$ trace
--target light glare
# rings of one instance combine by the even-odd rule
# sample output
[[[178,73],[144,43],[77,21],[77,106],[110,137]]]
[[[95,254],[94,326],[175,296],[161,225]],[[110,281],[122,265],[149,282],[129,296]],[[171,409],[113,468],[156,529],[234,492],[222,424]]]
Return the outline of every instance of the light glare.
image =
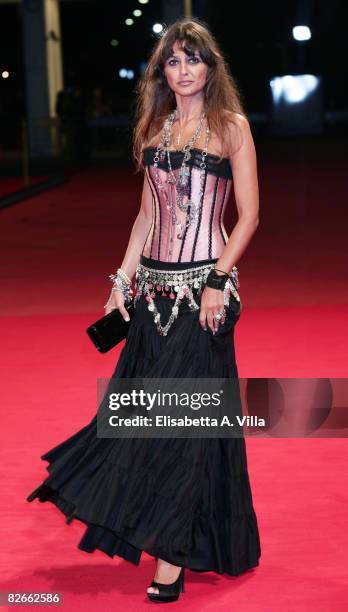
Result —
[[[299,26],[295,26],[292,30],[293,38],[298,41],[303,41],[310,40],[311,38],[311,31],[309,27],[307,26],[300,25]]]
[[[152,28],[154,33],[160,33],[163,29],[163,25],[159,23],[155,23]]]
[[[276,77],[270,81],[274,102],[279,103],[282,99],[289,104],[294,104],[301,102],[311,94],[320,83],[317,76],[309,74],[305,74],[303,75],[285,75],[281,77]]]

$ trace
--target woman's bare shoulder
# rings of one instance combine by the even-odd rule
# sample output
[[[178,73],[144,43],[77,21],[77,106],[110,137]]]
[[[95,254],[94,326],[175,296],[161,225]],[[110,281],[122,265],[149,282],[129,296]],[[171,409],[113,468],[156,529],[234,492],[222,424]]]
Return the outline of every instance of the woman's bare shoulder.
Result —
[[[225,116],[227,120],[228,138],[230,145],[230,154],[232,155],[239,150],[243,142],[244,138],[250,130],[250,125],[247,117],[243,114],[226,110],[225,112]]]
[[[238,125],[242,125],[248,123],[248,119],[247,118],[244,114],[232,111],[225,109],[224,111],[224,115],[228,122],[230,122]]]

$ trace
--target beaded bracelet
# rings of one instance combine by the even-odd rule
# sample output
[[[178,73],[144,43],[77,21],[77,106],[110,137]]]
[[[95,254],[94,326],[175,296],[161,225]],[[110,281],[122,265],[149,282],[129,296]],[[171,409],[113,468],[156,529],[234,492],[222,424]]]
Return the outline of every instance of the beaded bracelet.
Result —
[[[117,270],[117,274],[118,274],[125,279],[125,281],[129,284],[131,284],[131,280],[128,276],[122,269],[123,268],[118,268]]]
[[[113,280],[113,286],[111,291],[115,292],[118,291],[122,293],[126,302],[130,301],[133,294],[131,287],[131,280],[125,272],[119,267],[116,274],[110,274],[109,277],[112,282]]]

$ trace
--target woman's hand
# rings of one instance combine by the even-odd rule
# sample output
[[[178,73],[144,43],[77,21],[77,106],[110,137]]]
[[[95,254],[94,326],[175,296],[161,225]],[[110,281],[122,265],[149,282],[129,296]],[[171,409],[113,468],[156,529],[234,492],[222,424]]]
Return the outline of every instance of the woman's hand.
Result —
[[[225,307],[224,304],[224,292],[218,289],[214,289],[206,286],[203,291],[201,300],[199,321],[204,330],[206,330],[206,321],[214,334],[219,328],[219,324],[224,322],[226,316],[223,316],[220,320],[216,320],[215,316],[223,311]]]
[[[124,297],[121,291],[111,291],[109,299],[105,306],[105,315],[109,314],[113,309],[118,309],[125,320],[128,321],[130,320],[128,313],[124,306]]]

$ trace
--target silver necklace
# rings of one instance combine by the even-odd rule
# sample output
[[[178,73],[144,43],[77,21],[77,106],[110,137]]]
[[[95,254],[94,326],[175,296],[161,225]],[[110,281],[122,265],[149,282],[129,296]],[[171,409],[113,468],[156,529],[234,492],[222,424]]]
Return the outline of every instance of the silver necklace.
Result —
[[[185,231],[198,216],[202,205],[204,191],[205,171],[206,167],[205,158],[207,154],[210,132],[208,125],[206,127],[205,145],[201,152],[202,158],[200,165],[200,188],[198,202],[195,202],[191,199],[184,202],[184,197],[189,195],[189,180],[190,170],[186,163],[191,157],[191,149],[201,134],[205,117],[205,112],[202,113],[198,125],[194,134],[187,144],[181,149],[184,154],[178,177],[176,177],[172,169],[170,155],[170,145],[172,138],[172,129],[177,111],[177,108],[165,120],[163,131],[163,138],[157,147],[154,158],[155,176],[155,182],[157,186],[163,193],[166,202],[166,206],[170,213],[171,222],[170,243],[170,249],[169,254],[172,254],[172,247],[174,240],[173,233],[175,226],[179,227],[178,239],[183,239]],[[169,175],[166,182],[171,185],[176,185],[176,204],[181,211],[186,212],[185,220],[183,224],[177,217],[174,204],[163,184],[159,175],[158,166],[159,160],[164,161],[166,154],[168,159]]]

